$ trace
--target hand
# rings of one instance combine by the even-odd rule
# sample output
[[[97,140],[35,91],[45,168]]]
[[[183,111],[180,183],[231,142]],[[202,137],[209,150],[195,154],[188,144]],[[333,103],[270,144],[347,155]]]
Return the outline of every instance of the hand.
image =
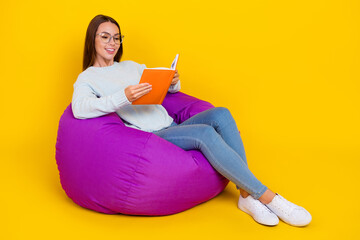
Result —
[[[152,86],[148,83],[140,83],[142,84],[132,85],[131,85],[126,88],[125,89],[125,94],[130,103],[131,102],[132,102],[146,94],[150,92],[152,88]]]
[[[172,80],[171,85],[173,85],[177,84],[177,83],[179,80],[179,74],[176,68],[175,74]]]

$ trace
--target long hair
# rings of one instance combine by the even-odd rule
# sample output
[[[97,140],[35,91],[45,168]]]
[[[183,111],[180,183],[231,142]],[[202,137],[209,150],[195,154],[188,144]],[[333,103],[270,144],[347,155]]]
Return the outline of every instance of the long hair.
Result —
[[[95,59],[96,55],[95,44],[95,39],[97,30],[100,24],[104,22],[111,22],[117,25],[119,32],[119,33],[121,37],[121,33],[119,24],[112,18],[108,16],[102,15],[96,15],[91,21],[87,29],[85,40],[84,52],[83,57],[83,71],[94,64]],[[116,55],[114,57],[114,61],[115,61],[119,62],[122,56],[123,52],[123,48],[122,44],[121,44]]]

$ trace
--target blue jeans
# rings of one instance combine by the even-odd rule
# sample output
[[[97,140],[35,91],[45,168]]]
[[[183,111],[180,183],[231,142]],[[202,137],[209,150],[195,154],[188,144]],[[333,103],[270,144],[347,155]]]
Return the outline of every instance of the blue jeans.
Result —
[[[153,132],[156,135],[176,145],[185,150],[195,149],[200,150],[214,168],[222,175],[231,181],[236,184],[237,189],[242,188],[257,199],[268,189],[258,180],[248,168],[243,143],[234,119],[228,109],[223,107],[215,107],[207,110],[193,116],[180,124],[172,123],[169,127]]]

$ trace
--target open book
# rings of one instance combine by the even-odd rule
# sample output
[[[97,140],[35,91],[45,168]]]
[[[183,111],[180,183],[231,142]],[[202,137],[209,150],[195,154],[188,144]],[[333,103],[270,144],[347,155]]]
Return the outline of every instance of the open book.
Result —
[[[175,73],[176,68],[179,56],[178,53],[172,63],[170,68],[145,68],[142,75],[139,83],[150,83],[152,86],[152,90],[148,93],[143,96],[132,102],[133,105],[159,104],[163,104],[162,103],[167,93],[170,86]]]

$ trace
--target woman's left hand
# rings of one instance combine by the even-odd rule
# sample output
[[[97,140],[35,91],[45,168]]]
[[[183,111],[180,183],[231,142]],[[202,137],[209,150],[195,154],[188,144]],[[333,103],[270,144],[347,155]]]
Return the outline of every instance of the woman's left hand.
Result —
[[[179,80],[179,74],[176,68],[175,74],[172,80],[171,85],[173,85],[177,84],[177,83]]]

